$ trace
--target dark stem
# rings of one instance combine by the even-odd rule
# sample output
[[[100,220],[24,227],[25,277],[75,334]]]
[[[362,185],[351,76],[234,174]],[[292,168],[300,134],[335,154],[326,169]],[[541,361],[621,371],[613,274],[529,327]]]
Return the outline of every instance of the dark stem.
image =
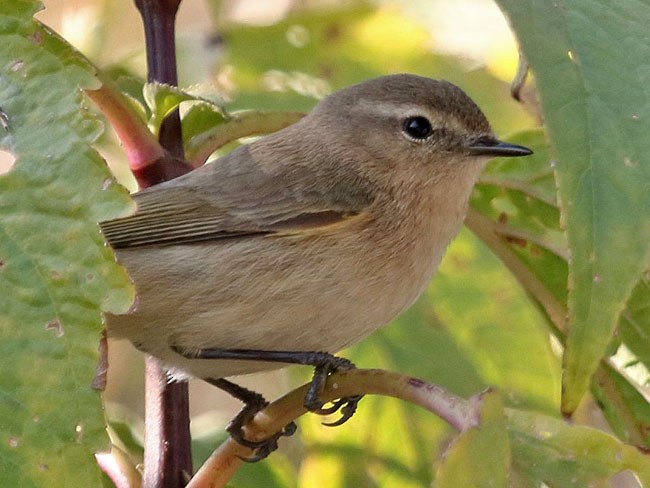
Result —
[[[178,82],[175,46],[175,19],[181,0],[135,0],[136,5],[142,17],[144,26],[147,56],[148,78],[149,82],[158,82],[176,86]],[[144,168],[137,176],[141,189],[173,178],[191,170],[189,166],[179,169],[178,162],[169,157]],[[160,127],[159,139],[162,146],[174,157],[179,159],[184,157],[181,127],[179,114],[177,110],[165,118]]]
[[[146,360],[146,377],[145,450],[143,488],[182,488],[192,474],[191,443],[189,428],[189,404],[187,382],[169,383],[165,372],[155,358],[148,356]],[[177,81],[174,28],[176,15],[181,0],[134,0],[143,20],[145,34],[149,80],[175,85]],[[161,145],[175,158],[183,158],[181,126],[178,113],[172,113],[162,124],[159,137]],[[178,167],[172,167],[168,159],[162,159],[137,176],[141,188],[178,176]]]
[[[192,473],[191,449],[189,427],[189,410],[187,382],[168,383],[166,371],[161,368],[157,359],[151,356],[146,356],[145,361],[146,372],[145,423],[144,470],[142,484],[143,488],[180,488],[185,486]]]

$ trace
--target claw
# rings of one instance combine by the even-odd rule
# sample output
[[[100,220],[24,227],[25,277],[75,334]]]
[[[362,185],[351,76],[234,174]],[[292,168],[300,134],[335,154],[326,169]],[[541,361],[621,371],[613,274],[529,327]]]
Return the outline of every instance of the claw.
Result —
[[[281,437],[293,435],[297,429],[297,425],[293,422],[291,422],[285,426],[282,431],[278,432],[271,437],[262,441],[249,441],[242,437],[236,438],[231,432],[231,436],[239,443],[256,451],[252,456],[246,458],[240,457],[244,462],[253,463],[263,460],[278,448],[278,439]]]
[[[347,359],[334,356],[330,356],[327,360],[322,361],[315,369],[313,378],[308,391],[305,397],[304,405],[310,411],[322,415],[329,415],[339,411],[341,412],[341,418],[333,422],[322,424],[328,426],[337,426],[341,425],[351,418],[356,411],[357,406],[363,395],[339,398],[331,403],[331,406],[324,408],[323,403],[319,396],[330,373],[349,370],[355,368],[354,364]]]
[[[207,379],[206,381],[224,390],[245,403],[242,409],[225,429],[236,442],[255,451],[253,456],[246,458],[240,457],[243,461],[252,463],[263,459],[267,457],[278,448],[278,438],[293,435],[297,429],[296,423],[292,422],[286,425],[283,429],[267,439],[259,441],[252,441],[245,438],[243,427],[248,422],[253,419],[255,415],[269,404],[262,395],[247,389],[223,379]]]
[[[340,411],[341,416],[337,421],[323,424],[327,426],[340,426],[353,416],[363,395],[344,397],[331,402],[331,406],[324,408],[319,395],[323,390],[328,376],[333,373],[354,369],[355,365],[347,359],[338,357],[326,352],[264,351],[241,349],[203,349],[190,355],[175,347],[171,348],[188,359],[228,359],[268,361],[311,365],[315,366],[314,374],[303,403],[307,410],[322,415],[329,415]],[[218,379],[205,378],[206,381],[222,389],[245,403],[244,407],[226,429],[236,442],[255,451],[254,455],[248,458],[241,458],[247,462],[255,462],[265,458],[279,446],[277,442],[280,437],[292,435],[296,430],[296,424],[292,422],[268,439],[260,441],[251,441],[245,438],[243,426],[254,417],[256,413],[269,404],[262,396],[222,378]]]
[[[337,411],[341,411],[341,417],[337,420],[333,422],[323,422],[322,424],[329,427],[339,426],[345,423],[353,416],[356,411],[358,404],[362,397],[362,395],[356,395],[358,396],[346,397],[334,401],[332,407],[322,410],[329,414],[334,413]]]
[[[325,407],[321,407],[320,409],[314,411],[313,413],[316,413],[323,416],[330,415],[334,413],[340,409],[342,407],[343,399],[338,399],[332,402],[331,401],[331,406],[326,408]]]
[[[269,442],[269,444],[261,447],[257,449],[254,455],[248,457],[236,456],[243,461],[251,464],[263,460],[271,454],[275,450],[278,448],[277,442]]]
[[[278,439],[281,437],[287,437],[292,435],[297,431],[297,426],[294,422],[290,422],[280,431],[268,438],[260,441],[252,441],[245,438],[243,429],[243,425],[249,421],[260,409],[248,415],[238,415],[231,422],[226,429],[233,439],[238,443],[255,451],[253,456],[246,458],[241,458],[243,461],[253,463],[261,460],[267,457],[278,448]],[[248,407],[244,407],[241,413]]]

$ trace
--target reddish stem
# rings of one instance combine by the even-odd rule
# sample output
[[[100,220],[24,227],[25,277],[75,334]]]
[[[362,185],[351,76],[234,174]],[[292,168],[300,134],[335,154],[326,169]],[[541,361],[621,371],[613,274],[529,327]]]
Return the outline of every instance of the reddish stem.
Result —
[[[136,111],[124,95],[112,87],[108,81],[102,79],[103,85],[98,90],[87,90],[86,94],[97,106],[108,120],[123,146],[130,166],[133,171],[139,171],[160,159],[165,157],[167,153],[139,116]]]
[[[155,358],[148,356],[146,360],[146,409],[145,456],[143,486],[147,488],[182,488],[192,473],[191,442],[189,427],[189,407],[187,382],[169,383],[166,373]],[[142,17],[145,34],[149,80],[177,86],[174,24],[180,0],[134,0]],[[172,157],[159,158],[152,164],[134,173],[141,189],[190,171],[190,167],[183,162],[183,142],[178,112],[174,112],[164,120],[161,126],[159,138],[161,144]]]

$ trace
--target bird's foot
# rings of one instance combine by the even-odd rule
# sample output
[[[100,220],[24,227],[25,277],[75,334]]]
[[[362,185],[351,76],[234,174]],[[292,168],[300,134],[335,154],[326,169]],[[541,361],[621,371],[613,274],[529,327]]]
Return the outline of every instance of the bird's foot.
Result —
[[[296,424],[293,421],[269,438],[259,441],[251,441],[245,437],[244,426],[253,419],[258,412],[268,405],[269,402],[260,394],[250,390],[224,379],[206,379],[206,381],[230,394],[244,403],[244,407],[227,426],[226,430],[235,441],[239,444],[254,450],[254,455],[242,459],[247,462],[256,462],[264,459],[278,448],[278,438],[286,436],[290,436],[294,434],[297,428]]]
[[[356,411],[357,406],[363,395],[358,395],[340,398],[331,402],[330,407],[324,407],[324,403],[320,398],[320,394],[323,390],[328,376],[332,373],[351,370],[356,368],[354,364],[347,359],[335,356],[328,353],[317,353],[319,358],[315,365],[314,374],[307,393],[305,397],[304,406],[311,412],[321,415],[329,415],[337,412],[341,412],[341,416],[337,421],[325,423],[322,424],[331,427],[341,425],[351,418]]]

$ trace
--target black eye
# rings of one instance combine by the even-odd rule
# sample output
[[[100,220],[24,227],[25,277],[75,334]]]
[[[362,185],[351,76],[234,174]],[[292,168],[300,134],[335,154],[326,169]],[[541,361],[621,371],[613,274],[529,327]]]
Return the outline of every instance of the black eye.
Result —
[[[417,140],[424,140],[432,134],[433,130],[431,124],[428,119],[422,116],[413,116],[405,119],[403,123],[402,129],[405,134],[411,138]]]

